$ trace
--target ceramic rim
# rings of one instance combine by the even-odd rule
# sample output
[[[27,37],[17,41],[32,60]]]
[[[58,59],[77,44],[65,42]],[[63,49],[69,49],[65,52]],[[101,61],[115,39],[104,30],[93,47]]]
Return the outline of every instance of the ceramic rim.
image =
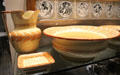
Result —
[[[60,27],[51,27],[44,30],[43,33],[47,36],[60,39],[71,40],[79,40],[83,41],[92,40],[106,40],[114,38],[119,36],[120,35],[118,31],[116,30],[112,30],[107,28],[103,28],[95,26],[64,26]],[[106,36],[106,38],[102,37],[104,38],[94,38],[96,39],[89,38],[91,39],[87,38],[89,39],[79,38],[75,38],[67,37],[63,37],[55,35],[54,34],[59,31],[67,30],[68,29],[69,30],[74,29],[81,29],[95,32],[98,32]],[[71,28],[72,29],[70,29],[70,28]]]

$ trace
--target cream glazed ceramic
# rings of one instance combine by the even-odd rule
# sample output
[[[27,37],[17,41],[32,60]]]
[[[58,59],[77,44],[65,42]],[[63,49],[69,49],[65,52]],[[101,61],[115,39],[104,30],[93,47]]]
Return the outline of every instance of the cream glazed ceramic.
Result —
[[[56,48],[58,48],[62,50],[76,53],[91,53],[92,52],[93,53],[98,52],[106,48],[107,47],[107,43],[104,39],[104,41],[86,41],[74,40],[70,40],[58,39],[54,39],[53,42],[53,46]]]
[[[36,26],[38,16],[39,10],[35,10],[37,11],[24,11],[26,12],[20,11],[12,11],[11,14],[15,27],[15,29],[11,32],[9,34],[10,39],[13,46],[16,50],[18,52],[22,53],[26,53],[34,51],[39,47],[40,38],[41,34],[41,30],[38,28]]]
[[[108,44],[107,43],[107,42],[109,39],[117,37],[119,34],[119,32],[118,31],[106,29],[93,26],[66,26],[62,27],[54,27],[48,28],[43,31],[45,35],[50,36],[48,37],[53,37],[53,46],[57,52],[58,52],[64,56],[72,59],[74,58],[74,59],[78,58],[76,59],[82,59],[81,61],[83,61],[83,59],[86,59],[88,60],[93,58],[101,51],[106,49]],[[71,35],[64,34],[66,35],[61,35],[61,33],[67,33]],[[88,34],[89,33],[91,34]],[[100,36],[97,36],[98,35]]]
[[[116,49],[119,53],[120,51],[120,36],[115,38],[114,38],[108,41],[109,43],[110,48]],[[108,28],[114,30],[116,30],[120,32],[120,25],[101,25],[100,27],[104,28]]]
[[[67,59],[74,61],[87,61],[92,59],[101,51],[106,49],[107,47],[107,42],[105,41],[80,41],[74,40],[76,41],[70,40],[58,39],[54,39],[53,42],[53,47],[56,51],[60,53]],[[72,59],[76,59],[77,60],[72,60]]]

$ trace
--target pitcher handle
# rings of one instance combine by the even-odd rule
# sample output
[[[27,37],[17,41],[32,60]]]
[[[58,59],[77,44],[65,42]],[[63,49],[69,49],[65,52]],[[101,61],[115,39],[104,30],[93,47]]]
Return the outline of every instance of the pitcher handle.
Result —
[[[0,13],[2,16],[3,22],[5,26],[5,30],[6,30],[8,37],[9,35],[9,34],[7,22],[6,14],[11,14],[13,12],[18,12],[19,11],[24,12],[22,10],[18,10],[16,11],[1,11]]]

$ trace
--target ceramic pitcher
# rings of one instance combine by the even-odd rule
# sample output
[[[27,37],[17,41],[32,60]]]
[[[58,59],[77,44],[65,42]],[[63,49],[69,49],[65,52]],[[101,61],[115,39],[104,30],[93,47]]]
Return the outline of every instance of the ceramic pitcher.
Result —
[[[24,53],[32,52],[36,50],[39,46],[41,31],[40,29],[36,27],[38,17],[39,11],[40,10],[35,10],[37,11],[24,11],[26,12],[22,11],[12,11],[11,14],[13,20],[15,27],[14,25],[15,29],[11,32],[9,34],[10,40],[13,46],[17,52]]]

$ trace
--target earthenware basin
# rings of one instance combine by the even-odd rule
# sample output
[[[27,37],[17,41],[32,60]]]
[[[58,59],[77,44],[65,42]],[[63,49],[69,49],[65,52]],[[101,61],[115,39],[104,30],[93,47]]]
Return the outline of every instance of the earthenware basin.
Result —
[[[77,26],[69,26],[55,27],[51,27],[44,30],[43,33],[48,36],[53,38],[52,44],[53,42],[53,48],[58,52],[66,57],[77,58],[94,58],[98,52],[99,52],[106,49],[107,47],[107,42],[108,40],[119,36],[119,32],[118,31],[105,28],[102,28],[94,26],[79,26],[75,25]]]

